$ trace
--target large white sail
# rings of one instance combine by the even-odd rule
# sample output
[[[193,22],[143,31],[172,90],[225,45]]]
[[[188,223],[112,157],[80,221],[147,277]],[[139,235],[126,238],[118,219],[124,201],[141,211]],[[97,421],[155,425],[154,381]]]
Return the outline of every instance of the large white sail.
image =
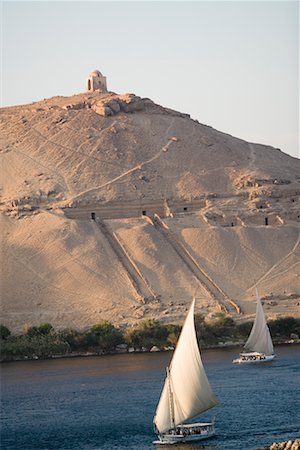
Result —
[[[197,340],[194,322],[194,308],[195,300],[193,300],[174,353],[173,358],[168,369],[168,373],[156,412],[154,422],[159,432],[162,433],[186,421],[211,408],[218,403],[213,393],[204,370],[201,358]]]
[[[272,341],[270,334],[269,329],[267,325],[261,301],[256,290],[257,300],[256,316],[255,321],[248,339],[244,347],[247,351],[256,352],[262,353],[266,355],[272,355],[274,352]]]

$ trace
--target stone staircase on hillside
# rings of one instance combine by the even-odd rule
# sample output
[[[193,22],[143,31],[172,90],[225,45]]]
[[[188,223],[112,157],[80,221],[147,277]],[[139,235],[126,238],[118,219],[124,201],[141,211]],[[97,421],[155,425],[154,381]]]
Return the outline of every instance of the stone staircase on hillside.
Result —
[[[125,246],[120,240],[114,232],[109,228],[105,222],[101,220],[97,217],[94,221],[96,225],[109,243],[113,251],[125,270],[141,302],[143,303],[147,300],[152,299],[157,297],[156,293],[154,292],[149,283],[145,277],[135,263]]]
[[[231,299],[227,295],[212,279],[204,270],[191,254],[179,237],[172,232],[162,219],[156,214],[152,222],[154,226],[168,242],[179,256],[184,262],[202,285],[206,286],[205,287],[218,302],[226,313],[241,313],[240,307]]]

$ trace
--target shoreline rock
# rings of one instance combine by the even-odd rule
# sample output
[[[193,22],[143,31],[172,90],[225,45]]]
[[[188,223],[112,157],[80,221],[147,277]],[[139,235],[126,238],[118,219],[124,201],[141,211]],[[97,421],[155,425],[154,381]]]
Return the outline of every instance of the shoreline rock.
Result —
[[[300,448],[300,439],[296,439],[294,440],[285,441],[278,443],[274,442],[271,446],[262,447],[257,449],[258,450],[299,450]]]

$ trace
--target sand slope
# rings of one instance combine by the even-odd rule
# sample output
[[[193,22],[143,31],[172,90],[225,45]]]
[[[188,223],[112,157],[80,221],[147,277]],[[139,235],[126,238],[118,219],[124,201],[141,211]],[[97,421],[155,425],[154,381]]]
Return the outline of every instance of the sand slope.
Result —
[[[187,115],[155,105],[152,101],[127,94],[122,95],[97,92],[69,97],[57,97],[29,105],[2,109],[0,118],[2,231],[1,236],[1,286],[2,322],[17,331],[25,324],[36,324],[47,321],[58,327],[70,326],[82,329],[105,318],[119,325],[133,324],[144,317],[154,317],[169,321],[181,321],[193,294],[197,289],[198,311],[207,314],[222,310],[240,318],[252,317],[255,309],[254,286],[257,282],[269,317],[284,315],[300,315],[299,301],[299,194],[300,190],[299,161],[271,147],[248,143],[190,119]],[[99,221],[90,220],[92,210]]]

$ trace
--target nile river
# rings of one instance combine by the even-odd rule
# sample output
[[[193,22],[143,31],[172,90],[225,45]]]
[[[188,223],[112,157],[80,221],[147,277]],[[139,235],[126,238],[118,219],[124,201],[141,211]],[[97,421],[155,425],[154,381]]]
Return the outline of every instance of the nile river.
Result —
[[[49,449],[62,450],[115,449],[142,450],[155,448],[152,442],[155,438],[152,428],[152,420],[164,381],[165,367],[173,354],[167,353],[130,354],[94,357],[6,363],[2,364],[1,389],[1,449],[40,450]],[[236,366],[230,362],[239,352],[235,349],[202,351],[202,356],[207,375],[220,404],[201,418],[209,419],[216,415],[217,436],[200,444],[172,446],[156,446],[162,449],[251,450],[271,443],[300,437],[300,407],[299,402],[300,346],[281,346],[276,348],[277,358],[272,362],[259,365]]]

